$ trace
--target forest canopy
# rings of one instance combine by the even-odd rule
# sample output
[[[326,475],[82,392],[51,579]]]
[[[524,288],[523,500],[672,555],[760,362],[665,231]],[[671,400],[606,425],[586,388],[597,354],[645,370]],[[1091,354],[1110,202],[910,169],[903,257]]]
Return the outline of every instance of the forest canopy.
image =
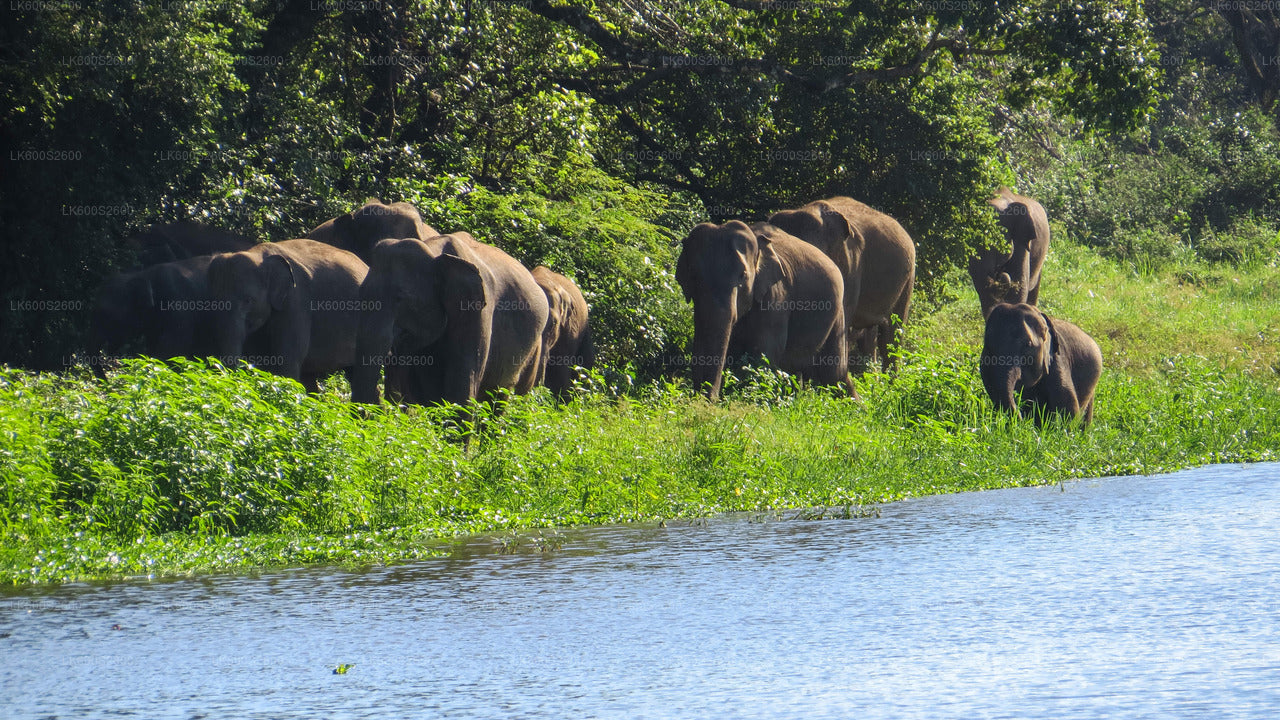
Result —
[[[919,244],[920,282],[925,293],[947,293],[944,276],[996,233],[985,199],[1001,184],[1035,195],[1070,234],[1107,252],[1157,258],[1182,246],[1218,262],[1275,250],[1280,184],[1276,102],[1280,91],[1280,24],[1271,3],[1169,1],[887,2],[704,0],[499,0],[52,2],[11,2],[0,43],[0,138],[5,152],[0,184],[1,275],[0,362],[53,370],[76,352],[96,284],[131,261],[127,237],[152,223],[189,219],[270,241],[294,237],[372,197],[413,202],[441,232],[465,230],[532,265],[542,262],[576,278],[593,304],[604,361],[621,364],[681,351],[689,335],[688,310],[672,278],[673,244],[700,220],[762,219],[775,210],[838,194],[856,197],[898,218]]]

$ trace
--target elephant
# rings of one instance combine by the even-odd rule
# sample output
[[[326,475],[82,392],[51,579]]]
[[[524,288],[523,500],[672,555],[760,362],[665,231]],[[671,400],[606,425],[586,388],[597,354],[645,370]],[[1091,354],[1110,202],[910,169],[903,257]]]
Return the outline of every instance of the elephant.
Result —
[[[210,341],[209,322],[211,308],[207,275],[212,256],[205,255],[171,262],[155,264],[140,270],[116,274],[104,282],[97,291],[89,336],[89,350],[95,373],[101,378],[105,376],[107,354],[119,354],[131,348],[156,358],[195,357],[211,354],[214,348]]]
[[[1037,304],[1042,268],[1050,240],[1050,232],[1046,213],[1040,203],[1031,198],[1014,194],[1007,188],[1002,187],[996,197],[987,202],[997,211],[998,222],[1003,228],[1008,245],[1002,249],[986,248],[981,250],[969,261],[969,272],[978,295],[984,318],[998,302]]]
[[[895,324],[905,323],[908,317],[915,274],[915,245],[906,230],[893,218],[849,197],[833,197],[810,203],[801,208],[779,211],[770,216],[768,222],[818,248],[836,264],[844,282],[843,305],[847,336],[846,343],[850,353],[859,347],[867,362],[877,350],[883,368],[886,372],[893,364],[887,348],[894,336]]]
[[[420,240],[419,238],[385,239],[373,246],[371,269],[361,288],[361,297],[370,308],[361,322],[358,345],[359,364],[352,378],[352,401],[375,404],[379,402],[377,383],[380,367],[409,366],[398,383],[404,402],[418,404],[449,402],[463,405],[506,388],[524,395],[534,388],[540,367],[541,343],[549,312],[547,297],[526,268],[502,250],[475,240],[465,231]]]
[[[258,243],[254,240],[229,232],[192,222],[178,222],[153,226],[126,241],[126,245],[133,250],[135,257],[134,270],[158,264],[224,252],[236,252],[250,249]]]
[[[713,401],[720,393],[727,354],[761,354],[778,368],[821,384],[841,386],[849,395],[857,397],[848,374],[843,298],[843,275],[833,261],[816,248],[766,222],[749,225],[737,219],[721,225],[703,223],[694,227],[684,241],[676,266],[676,279],[686,299],[694,304],[694,333],[691,358],[693,385]]]
[[[369,264],[373,246],[382,239],[395,239],[414,237],[424,240],[439,235],[434,229],[424,223],[418,210],[410,203],[398,202],[389,205],[370,197],[363,206],[349,213],[330,220],[311,230],[305,237],[341,248],[355,254],[365,263]]]
[[[1020,417],[1031,411],[1038,427],[1042,425],[1048,412],[1057,412],[1065,416],[1082,419],[1085,425],[1092,420],[1094,405],[1094,392],[1102,370],[1102,354],[1096,342],[1080,328],[1069,322],[1049,317],[1029,303],[997,303],[987,316],[980,365],[980,374],[985,388],[996,407]],[[1021,390],[1021,402],[1015,395]]]
[[[246,251],[215,255],[209,261],[208,278],[211,299],[215,309],[212,335],[216,354],[228,361],[248,358],[272,373],[300,381],[309,392],[318,392],[318,380],[338,370],[346,370],[349,378],[356,359],[356,345],[361,317],[360,288],[369,268],[352,253],[309,239],[295,239],[263,244]],[[246,347],[261,352],[261,357],[244,358]]]
[[[594,348],[589,323],[589,307],[581,291],[570,279],[543,266],[537,266],[531,273],[534,280],[541,288],[548,301],[549,314],[542,338],[541,363],[538,382],[544,385],[559,399],[564,399],[575,378],[574,366],[590,368],[594,361]]]

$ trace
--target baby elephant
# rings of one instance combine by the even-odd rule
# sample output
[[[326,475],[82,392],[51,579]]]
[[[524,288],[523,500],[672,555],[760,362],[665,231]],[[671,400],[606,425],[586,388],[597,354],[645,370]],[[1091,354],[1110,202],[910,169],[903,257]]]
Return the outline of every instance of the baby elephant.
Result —
[[[1088,422],[1092,419],[1094,391],[1102,369],[1102,354],[1096,342],[1080,328],[1066,321],[1050,318],[1030,304],[999,303],[993,307],[987,318],[980,372],[986,391],[997,407],[1023,417],[1028,412],[1032,412],[1037,426],[1041,426],[1050,410]],[[1020,389],[1022,393],[1020,406],[1014,394]]]

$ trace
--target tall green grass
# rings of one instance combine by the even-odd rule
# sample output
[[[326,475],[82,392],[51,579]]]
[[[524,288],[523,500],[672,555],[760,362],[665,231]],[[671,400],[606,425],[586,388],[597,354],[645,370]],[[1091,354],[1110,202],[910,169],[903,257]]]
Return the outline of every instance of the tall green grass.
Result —
[[[719,512],[820,506],[863,507],[914,495],[1056,482],[1065,478],[1164,471],[1209,462],[1275,460],[1280,443],[1280,389],[1246,374],[1228,373],[1203,358],[1180,356],[1149,376],[1104,373],[1095,424],[1085,431],[1058,421],[1040,430],[992,411],[976,374],[977,347],[955,345],[949,354],[907,354],[897,376],[870,375],[863,381],[861,403],[794,387],[790,379],[762,370],[734,380],[731,400],[711,406],[677,383],[645,388],[633,397],[593,392],[558,407],[543,393],[477,409],[476,425],[465,443],[443,409],[357,411],[333,389],[311,398],[294,383],[263,374],[190,364],[178,372],[152,360],[131,362],[108,382],[0,371],[0,486],[3,490],[0,572],[8,583],[319,562],[384,562],[433,553],[431,539],[474,531],[701,516]]]
[[[575,401],[558,407],[544,391],[493,406],[477,405],[474,424],[460,429],[450,409],[357,408],[346,402],[342,380],[332,380],[314,397],[296,384],[258,371],[229,371],[215,364],[132,361],[103,384],[86,374],[38,375],[0,368],[0,580],[16,584],[108,576],[164,574],[317,562],[374,563],[421,557],[438,551],[436,540],[467,532],[701,516],[720,512],[825,506],[856,514],[873,505],[914,495],[1046,483],[1080,477],[1167,471],[1211,462],[1280,460],[1280,260],[1214,266],[1195,259],[1158,271],[1103,257],[1057,234],[1046,262],[1041,304],[1048,313],[1073,321],[1097,338],[1105,357],[1094,422],[1087,430],[1057,420],[1040,429],[993,411],[977,373],[983,321],[960,273],[940,284],[961,288],[951,302],[919,303],[896,374],[869,374],[860,381],[861,401],[838,399],[767,368],[739,369],[726,378],[724,403],[707,404],[680,381],[638,382],[617,368],[592,373]]]

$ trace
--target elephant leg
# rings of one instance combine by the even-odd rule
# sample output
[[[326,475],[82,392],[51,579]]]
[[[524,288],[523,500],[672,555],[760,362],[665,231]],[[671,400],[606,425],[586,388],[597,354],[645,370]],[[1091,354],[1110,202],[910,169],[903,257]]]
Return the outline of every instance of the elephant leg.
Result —
[[[301,373],[300,381],[306,391],[310,394],[314,395],[319,393],[319,376],[314,373]]]
[[[859,339],[859,346],[858,350],[864,371],[870,370],[879,358],[882,364],[886,356],[886,346],[885,342],[886,336],[885,327],[882,323],[863,329]]]
[[[894,328],[891,323],[883,323],[875,327],[875,342],[876,346],[875,353],[879,360],[881,372],[888,373],[890,366],[889,344],[893,336]]]
[[[875,360],[877,326],[866,328],[850,328],[846,340],[848,356],[848,367],[850,371],[859,374],[865,373]]]
[[[540,370],[545,370],[541,346],[535,346],[532,354],[526,361],[518,376],[514,390],[517,395],[527,395],[538,383],[543,374]]]
[[[342,371],[348,382],[349,386],[354,387],[354,384],[357,373],[355,366],[349,366],[342,369]]]
[[[271,366],[265,368],[271,373],[303,382],[302,367],[309,346],[310,334],[310,323],[305,320],[293,319],[278,325],[274,324],[264,327],[270,350],[269,356],[261,359]]]
[[[905,335],[905,327],[910,309],[910,295],[914,280],[914,271],[905,290],[895,307],[889,323],[884,326],[883,336],[882,359],[883,369],[887,372],[896,364],[896,360],[889,354],[888,347],[891,343],[895,348],[900,347]]]
[[[1083,408],[1076,391],[1069,371],[1059,365],[1055,365],[1044,382],[1050,383],[1047,389],[1045,400],[1049,408],[1060,413],[1069,418],[1079,417]]]
[[[743,352],[753,355],[760,355],[767,359],[774,368],[790,371],[791,368],[781,367],[787,360],[786,351],[788,336],[788,318],[785,312],[758,311],[746,319],[749,324],[745,329],[749,331],[742,335]]]
[[[847,397],[855,399],[859,398],[849,372],[847,361],[847,338],[845,333],[833,328],[824,344],[813,359],[815,381],[823,385],[834,385],[843,389]]]

